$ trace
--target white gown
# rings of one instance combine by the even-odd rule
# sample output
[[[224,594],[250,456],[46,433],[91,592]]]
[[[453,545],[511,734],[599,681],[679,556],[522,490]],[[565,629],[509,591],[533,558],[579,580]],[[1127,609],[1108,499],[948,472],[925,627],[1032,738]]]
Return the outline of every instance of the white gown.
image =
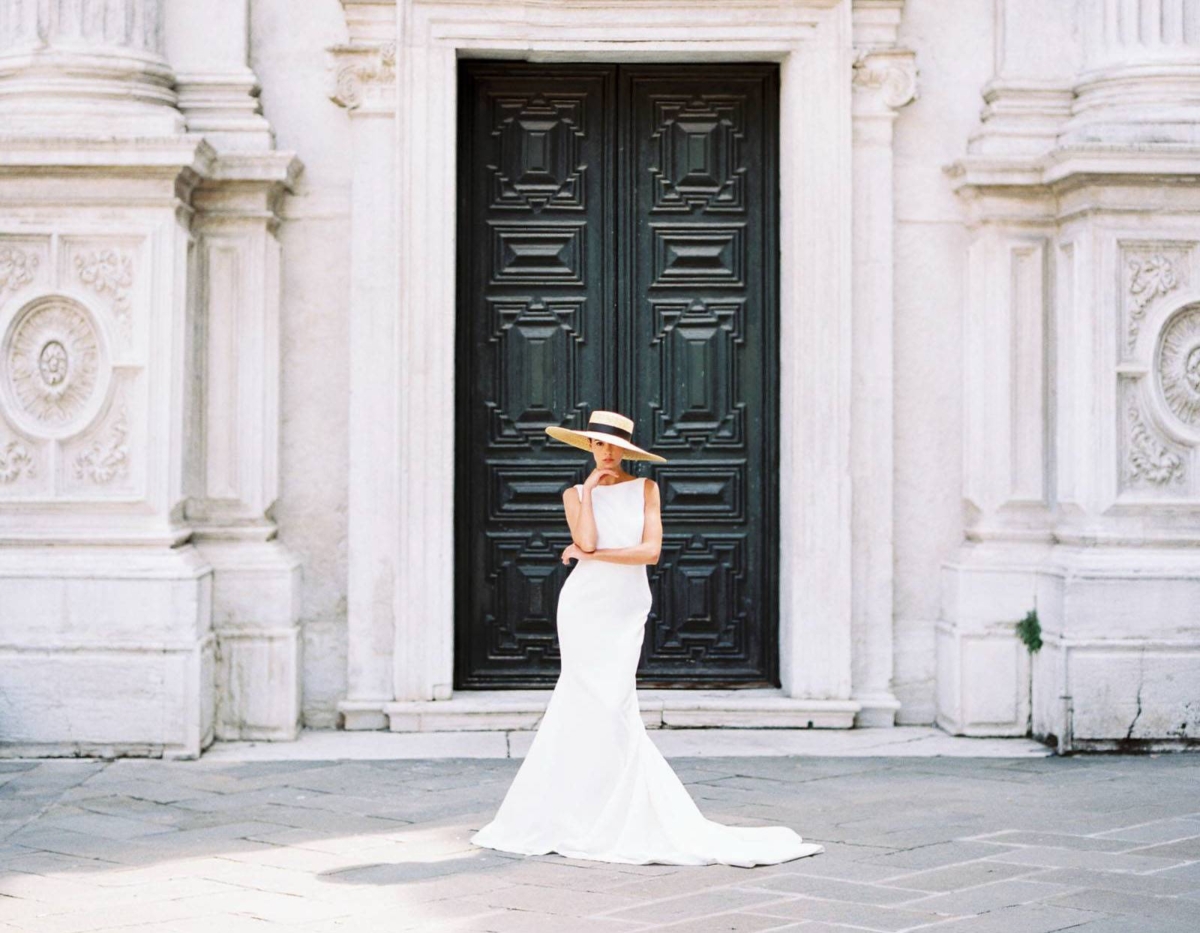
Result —
[[[793,830],[783,826],[749,827],[723,825],[703,817],[687,790],[647,734],[639,712],[635,681],[651,598],[646,564],[623,564],[592,559],[576,562],[560,592],[556,618],[562,669],[530,747],[493,820],[472,835],[470,841],[479,846],[529,855],[555,852],[568,857],[618,863],[699,865],[719,863],[745,867],[783,862],[825,851],[821,844],[807,843]],[[642,541],[645,479],[594,487],[592,499],[599,548],[629,547]]]

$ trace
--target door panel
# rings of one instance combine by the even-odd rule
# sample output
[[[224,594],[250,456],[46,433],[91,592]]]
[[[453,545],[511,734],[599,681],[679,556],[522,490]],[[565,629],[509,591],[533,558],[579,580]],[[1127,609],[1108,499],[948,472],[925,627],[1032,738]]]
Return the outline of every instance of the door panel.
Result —
[[[563,515],[560,490],[578,481],[580,458],[546,447],[545,425],[567,421],[573,412],[585,423],[590,405],[614,401],[616,320],[613,314],[612,120],[615,74],[611,66],[546,69],[523,64],[466,62],[460,69],[459,263],[458,418],[457,534],[456,687],[534,686],[554,681],[559,664],[554,613],[566,569],[558,557],[571,539]]]
[[[776,599],[775,413],[776,333],[775,149],[776,73],[774,66],[653,66],[622,68],[619,93],[628,118],[620,122],[626,163],[618,169],[625,212],[618,277],[628,290],[618,322],[624,357],[636,363],[623,371],[620,393],[645,442],[671,462],[654,467],[663,502],[664,539],[659,563],[649,569],[654,598],[639,672],[645,685],[775,683]]]
[[[661,561],[649,571],[655,596],[638,683],[668,686],[776,683],[775,637],[775,343],[777,73],[774,66],[545,65],[465,60],[459,70],[457,435],[455,688],[552,686],[559,672],[554,613],[559,589],[569,573],[558,557],[570,540],[560,499],[562,489],[585,478],[591,467],[588,453],[549,440],[545,425],[585,426],[592,407],[616,409],[636,418],[635,438],[668,456],[670,464],[625,464],[657,480],[663,493],[664,543]]]

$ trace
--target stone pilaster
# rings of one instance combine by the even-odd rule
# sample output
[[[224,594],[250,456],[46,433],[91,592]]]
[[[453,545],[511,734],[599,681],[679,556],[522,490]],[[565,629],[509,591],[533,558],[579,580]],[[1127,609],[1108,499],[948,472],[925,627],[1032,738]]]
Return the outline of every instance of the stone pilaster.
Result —
[[[197,298],[203,337],[197,367],[204,390],[197,413],[199,464],[186,514],[194,529],[194,543],[213,568],[213,624],[217,639],[215,732],[218,739],[293,740],[300,730],[302,689],[300,560],[278,540],[273,511],[279,492],[280,395],[280,203],[295,185],[301,166],[294,153],[274,151],[270,126],[260,112],[258,80],[249,67],[249,0],[166,0],[166,49],[177,75],[178,104],[191,135],[201,134],[221,155],[213,171],[198,187],[193,199],[197,245]]]
[[[898,111],[913,100],[917,94],[915,53],[897,45],[897,33],[903,12],[904,0],[855,0],[853,25],[856,56],[853,74],[853,243],[860,256],[854,261],[852,370],[871,376],[853,378],[851,429],[852,499],[853,507],[852,698],[862,705],[854,721],[861,726],[892,726],[900,704],[892,692],[893,656],[893,499],[894,477],[893,424],[894,239],[893,130]]]
[[[330,49],[330,98],[348,110],[353,146],[350,351],[351,357],[348,548],[348,694],[339,705],[346,729],[370,729],[387,727],[384,705],[395,699],[394,664],[398,633],[394,600],[399,575],[396,520],[397,492],[391,485],[399,433],[396,389],[392,377],[397,348],[396,259],[395,184],[397,47],[395,2],[343,1],[351,41]],[[422,641],[417,632],[404,650],[417,650]]]
[[[186,515],[194,530],[193,542],[213,568],[213,625],[217,637],[215,737],[222,739],[294,739],[300,730],[302,659],[299,624],[301,568],[299,559],[279,542],[272,512],[279,493],[280,283],[279,203],[293,187],[301,165],[291,152],[228,153],[194,193],[198,304],[202,336],[196,370],[205,389],[195,414],[199,465]]]

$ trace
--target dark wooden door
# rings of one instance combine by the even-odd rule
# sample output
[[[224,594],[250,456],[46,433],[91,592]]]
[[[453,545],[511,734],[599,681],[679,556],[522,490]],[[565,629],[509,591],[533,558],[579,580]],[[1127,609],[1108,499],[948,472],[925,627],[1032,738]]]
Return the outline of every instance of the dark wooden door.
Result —
[[[664,539],[660,562],[648,570],[654,598],[638,674],[639,686],[777,686],[778,394],[777,208],[778,74],[775,64],[701,65],[549,64],[464,60],[459,68],[458,244],[458,325],[456,405],[456,688],[551,686],[560,670],[554,622],[558,591],[570,571],[558,557],[570,540],[560,498],[563,489],[586,478],[592,462],[588,453],[550,440],[542,430],[550,424],[584,428],[592,408],[614,409],[635,418],[635,441],[669,458],[665,465],[625,460],[626,469],[656,479],[662,492]]]

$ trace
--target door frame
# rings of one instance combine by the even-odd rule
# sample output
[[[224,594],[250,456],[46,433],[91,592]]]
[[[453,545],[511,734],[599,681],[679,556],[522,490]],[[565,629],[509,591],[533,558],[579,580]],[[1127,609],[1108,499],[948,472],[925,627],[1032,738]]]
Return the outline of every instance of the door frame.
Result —
[[[454,627],[454,458],[472,453],[455,449],[457,59],[462,56],[553,61],[774,61],[780,64],[779,262],[780,356],[779,455],[779,674],[785,695],[840,702],[851,699],[851,269],[852,197],[851,71],[853,62],[851,3],[837,0],[688,5],[669,2],[629,7],[618,22],[605,7],[565,0],[558,4],[507,2],[468,4],[435,0],[397,0],[395,171],[396,276],[392,353],[373,353],[370,371],[352,376],[367,386],[386,386],[399,445],[376,455],[369,468],[371,489],[382,491],[386,516],[363,540],[355,558],[372,572],[381,611],[351,619],[350,688],[343,712],[387,711],[387,697],[377,697],[377,685],[390,679],[393,702],[448,699],[452,695]]]

